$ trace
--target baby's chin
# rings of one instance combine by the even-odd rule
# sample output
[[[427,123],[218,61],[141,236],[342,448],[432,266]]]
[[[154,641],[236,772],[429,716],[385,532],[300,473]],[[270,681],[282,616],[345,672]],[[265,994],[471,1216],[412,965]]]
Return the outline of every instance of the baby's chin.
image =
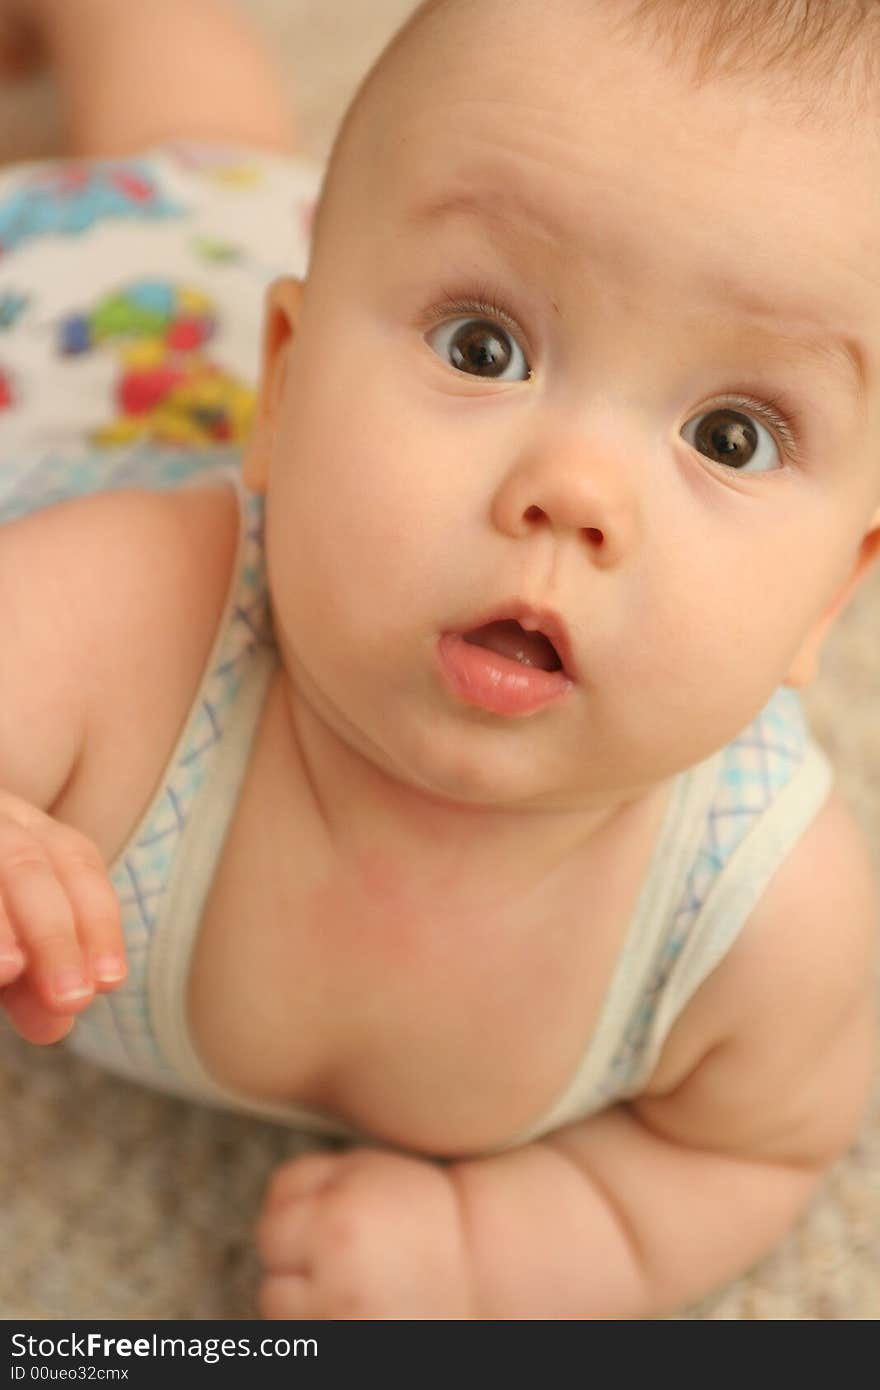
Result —
[[[470,750],[460,747],[443,748],[435,740],[430,748],[423,746],[387,750],[384,771],[412,791],[448,809],[509,812],[575,809],[578,804],[577,798],[556,784],[532,762],[527,768],[521,767],[516,758],[488,754],[476,755]]]
[[[591,800],[588,789],[570,784],[572,762],[561,746],[544,732],[542,737],[529,736],[524,728],[500,727],[503,721],[450,719],[418,717],[384,721],[372,728],[368,719],[361,722],[350,716],[340,734],[348,738],[350,749],[368,761],[377,774],[393,783],[400,792],[437,809],[466,812],[553,812],[578,810]]]

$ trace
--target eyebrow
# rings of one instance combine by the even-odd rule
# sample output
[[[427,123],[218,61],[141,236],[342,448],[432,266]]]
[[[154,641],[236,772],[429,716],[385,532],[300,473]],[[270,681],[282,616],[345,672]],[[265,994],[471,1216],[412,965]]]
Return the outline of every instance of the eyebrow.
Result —
[[[786,349],[800,356],[811,359],[825,370],[830,369],[861,405],[865,401],[868,385],[868,357],[862,344],[856,337],[845,332],[834,330],[823,324],[818,316],[814,319],[806,316],[795,322],[786,319],[772,303],[757,297],[750,288],[730,285],[726,280],[718,292],[725,302],[755,325],[755,331],[772,347]]]
[[[809,358],[825,369],[831,369],[845,387],[863,404],[866,395],[868,379],[867,356],[862,345],[854,336],[829,330],[817,320],[787,331],[781,326],[779,312],[770,302],[759,299],[751,287],[738,285],[726,278],[712,284],[722,302],[747,318],[769,325],[760,331],[767,341]],[[572,229],[554,217],[548,208],[527,197],[515,186],[502,190],[484,187],[451,190],[417,202],[406,211],[406,222],[417,227],[455,216],[473,217],[477,220],[503,223],[515,233],[517,222],[557,248],[572,241]]]
[[[526,197],[515,186],[502,191],[488,188],[465,188],[440,194],[417,203],[407,211],[407,220],[416,225],[442,220],[447,217],[457,215],[473,216],[477,219],[499,221],[510,223],[519,222],[540,234],[547,240],[558,243],[571,239],[571,230],[552,216],[546,208]]]

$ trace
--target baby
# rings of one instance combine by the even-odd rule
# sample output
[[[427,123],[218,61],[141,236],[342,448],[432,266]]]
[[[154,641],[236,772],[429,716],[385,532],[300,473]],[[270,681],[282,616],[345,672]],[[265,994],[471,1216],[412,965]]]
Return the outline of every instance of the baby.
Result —
[[[747,1269],[788,1231],[861,1124],[872,1072],[877,901],[867,848],[804,724],[796,689],[812,680],[827,631],[880,550],[878,149],[867,83],[880,45],[880,8],[839,2],[831,19],[802,4],[664,0],[429,0],[384,53],[347,115],[325,183],[306,283],[282,277],[268,291],[260,391],[242,476],[211,474],[174,489],[104,491],[23,515],[0,532],[4,633],[0,664],[0,978],[7,1017],[32,1042],[59,1041],[157,1086],[361,1142],[296,1159],[273,1180],[260,1229],[267,1317],[644,1318],[678,1308]],[[141,108],[137,75],[108,92],[95,152],[120,154],[175,135],[285,145],[250,48],[230,41],[189,116],[172,92]],[[44,0],[30,7],[65,75],[101,31],[135,62],[131,25],[161,24],[163,8]],[[233,26],[225,11],[173,0],[190,25]],[[82,82],[80,116],[101,85]]]

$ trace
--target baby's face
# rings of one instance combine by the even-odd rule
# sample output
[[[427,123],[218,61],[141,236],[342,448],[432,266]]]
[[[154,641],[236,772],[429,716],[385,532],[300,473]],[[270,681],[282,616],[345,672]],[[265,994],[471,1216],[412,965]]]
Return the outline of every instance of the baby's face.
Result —
[[[876,373],[880,343],[880,153],[867,137],[787,121],[759,89],[721,81],[698,91],[659,58],[613,41],[587,6],[522,7],[490,0],[444,27],[385,85],[346,165],[344,195],[327,217],[290,343],[276,314],[277,430],[268,468],[268,540],[276,622],[288,669],[303,698],[337,734],[395,776],[445,796],[505,806],[597,807],[699,761],[739,732],[783,681],[804,679],[821,622],[857,566],[873,557],[880,470]],[[508,687],[460,636],[520,605],[554,612],[569,634],[573,680],[537,678],[519,703],[491,695]]]

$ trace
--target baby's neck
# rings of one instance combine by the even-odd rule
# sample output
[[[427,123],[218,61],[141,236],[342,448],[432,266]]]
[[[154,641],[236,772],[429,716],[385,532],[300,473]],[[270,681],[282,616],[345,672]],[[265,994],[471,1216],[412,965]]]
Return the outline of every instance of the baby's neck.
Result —
[[[279,700],[278,717],[287,725],[281,737],[305,775],[332,854],[345,863],[380,848],[398,861],[457,884],[466,895],[469,885],[484,887],[488,880],[497,882],[510,895],[534,891],[592,849],[602,850],[611,836],[626,832],[628,825],[639,820],[668,788],[653,788],[600,805],[570,809],[502,808],[469,804],[442,797],[393,776],[341,739],[284,680],[284,696]]]

